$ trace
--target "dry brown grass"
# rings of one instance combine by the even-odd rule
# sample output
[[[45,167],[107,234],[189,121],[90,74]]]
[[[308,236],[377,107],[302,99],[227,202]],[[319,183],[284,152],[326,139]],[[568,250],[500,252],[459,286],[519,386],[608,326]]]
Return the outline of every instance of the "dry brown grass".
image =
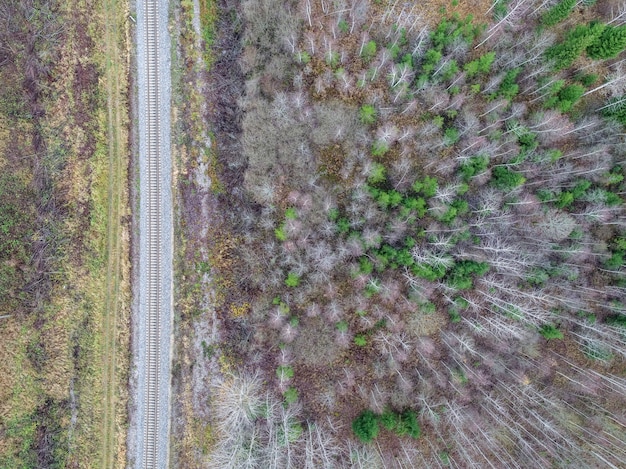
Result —
[[[21,425],[16,438],[1,438],[0,457],[12,457],[35,443],[37,436],[33,425],[45,403],[52,402],[63,410],[54,418],[67,442],[61,450],[66,453],[62,463],[68,467],[99,467],[105,428],[109,429],[110,448],[107,467],[124,467],[128,359],[130,290],[129,286],[128,231],[121,221],[128,213],[126,190],[127,144],[127,124],[126,82],[128,50],[106,49],[101,40],[106,22],[114,22],[117,27],[109,42],[117,47],[121,44],[128,44],[126,26],[127,3],[123,0],[115,2],[115,8],[98,0],[74,0],[61,3],[59,15],[63,22],[63,39],[49,86],[53,98],[46,101],[44,131],[51,132],[46,146],[52,151],[62,152],[65,162],[56,190],[62,196],[67,212],[59,228],[67,242],[59,261],[63,271],[55,273],[44,316],[35,324],[36,318],[16,311],[13,317],[0,320],[0,422],[4,426]],[[0,154],[5,155],[9,133],[0,124]],[[106,115],[106,94],[112,97],[114,120]],[[108,298],[117,311],[116,320],[106,321],[112,308],[104,303]],[[33,354],[41,354],[42,367],[33,367]],[[113,139],[107,138],[107,122],[113,122]],[[104,372],[109,370],[107,387],[109,399],[105,399]],[[111,405],[105,426],[103,415],[105,402]],[[112,71],[108,81],[98,78],[107,70]],[[10,167],[8,159],[1,157],[0,168]],[[107,89],[113,75],[115,85]],[[105,19],[105,10],[111,17]],[[107,239],[115,242],[107,245]]]

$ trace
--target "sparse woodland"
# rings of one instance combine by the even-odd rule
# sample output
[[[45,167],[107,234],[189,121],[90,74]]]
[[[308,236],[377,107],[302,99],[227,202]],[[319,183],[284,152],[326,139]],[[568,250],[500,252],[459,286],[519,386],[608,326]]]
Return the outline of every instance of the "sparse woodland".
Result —
[[[473,17],[460,1],[425,9],[417,2],[351,0],[245,0],[238,12],[244,26],[232,34],[242,47],[236,71],[245,77],[228,135],[217,133],[222,193],[217,195],[231,242],[226,250],[214,245],[212,270],[219,281],[222,329],[216,355],[230,364],[221,384],[211,391],[214,436],[207,459],[212,467],[248,468],[419,467],[618,468],[626,459],[626,219],[624,210],[626,149],[626,3],[611,1],[499,0],[476,5]]]

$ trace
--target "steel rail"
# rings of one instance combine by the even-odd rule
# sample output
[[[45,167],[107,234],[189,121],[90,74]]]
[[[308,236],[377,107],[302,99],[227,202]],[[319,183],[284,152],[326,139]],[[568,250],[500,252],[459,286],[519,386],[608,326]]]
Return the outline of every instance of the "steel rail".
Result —
[[[162,286],[162,245],[161,228],[163,216],[161,206],[161,173],[160,136],[161,132],[159,114],[160,99],[159,92],[159,35],[158,0],[145,0],[146,38],[146,99],[147,103],[146,124],[146,139],[147,177],[148,194],[145,195],[147,199],[147,229],[146,233],[148,250],[146,254],[147,268],[146,345],[145,409],[143,426],[144,436],[143,469],[153,469],[158,466],[160,417],[159,413],[160,405],[159,399],[160,379],[160,347]]]

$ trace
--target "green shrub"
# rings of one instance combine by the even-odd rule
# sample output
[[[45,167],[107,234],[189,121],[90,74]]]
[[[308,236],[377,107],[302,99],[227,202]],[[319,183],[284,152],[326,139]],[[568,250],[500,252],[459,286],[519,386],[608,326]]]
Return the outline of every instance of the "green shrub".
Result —
[[[426,202],[423,198],[419,197],[405,197],[402,203],[402,207],[409,211],[414,211],[420,219],[425,216],[426,210]]]
[[[560,193],[557,200],[555,204],[557,207],[562,209],[571,206],[574,201],[574,197],[573,193],[568,191],[565,191]]]
[[[585,89],[582,85],[574,84],[563,87],[557,94],[553,107],[557,108],[560,112],[565,112],[569,111],[576,102],[584,95]]]
[[[517,77],[521,71],[521,68],[516,68],[508,71],[505,75],[500,85],[497,93],[492,97],[494,98],[499,96],[500,97],[511,100],[518,94],[519,90],[519,86],[516,82]]]
[[[459,68],[457,62],[454,60],[450,60],[443,66],[439,72],[440,74],[441,80],[445,81],[449,80],[453,77],[459,72]]]
[[[419,438],[421,434],[421,429],[417,419],[417,416],[415,411],[409,409],[401,413],[399,417],[399,421],[396,426],[395,433],[400,436],[407,435],[415,439]]]
[[[458,213],[456,208],[452,206],[449,206],[447,210],[439,218],[440,221],[444,223],[451,223],[456,217]]]
[[[372,155],[376,157],[381,157],[385,155],[388,151],[389,149],[389,144],[386,142],[382,140],[376,140],[373,144],[371,150]]]
[[[616,121],[626,126],[626,95],[622,95],[622,96],[614,98],[607,103],[602,111],[603,116]]]
[[[591,186],[591,182],[587,180],[580,180],[574,187],[571,192],[575,200],[576,200],[584,196],[586,192]]]
[[[457,129],[453,127],[448,127],[444,132],[443,142],[445,146],[451,146],[458,142],[459,138],[459,132]]]
[[[440,61],[442,56],[441,52],[435,49],[429,49],[424,55],[424,61],[422,65],[422,72],[427,75],[434,71],[436,64]]]
[[[284,241],[288,238],[285,232],[285,225],[284,223],[274,230],[275,236],[280,242]]]
[[[364,256],[359,259],[359,262],[360,266],[359,271],[361,274],[368,275],[373,272],[374,267],[371,261],[366,257]]]
[[[545,324],[539,329],[539,333],[547,340],[558,339],[563,339],[563,333],[555,326],[551,324]]]
[[[473,275],[484,275],[489,269],[489,265],[484,262],[479,262],[468,260],[464,260],[456,263],[448,272],[445,279],[447,284],[451,287],[460,290],[465,290],[473,288]]]
[[[486,171],[489,161],[489,157],[485,155],[477,155],[463,162],[460,167],[460,171],[462,179],[466,181],[470,180],[473,177],[482,173]]]
[[[300,278],[297,274],[290,272],[284,282],[286,286],[293,288],[297,287],[300,283]]]
[[[367,345],[367,336],[363,334],[359,334],[355,336],[354,341],[355,345],[360,346],[358,347],[363,347]]]
[[[291,219],[293,220],[297,218],[297,212],[295,208],[294,207],[290,207],[285,210],[285,218],[287,219]]]
[[[613,326],[618,327],[625,329],[626,329],[626,315],[622,314],[616,314],[606,318],[606,323]]]
[[[602,32],[586,49],[587,55],[594,59],[605,59],[614,58],[626,48],[626,25],[614,27],[609,25]]]
[[[342,333],[346,333],[348,330],[348,324],[344,319],[336,324],[336,330]]]
[[[472,78],[479,74],[486,74],[490,72],[491,65],[495,59],[495,52],[489,52],[475,60],[465,64],[463,69],[467,74],[468,78]]]
[[[505,167],[501,166],[492,169],[492,182],[493,186],[499,189],[507,191],[513,189],[522,185],[526,180],[522,175],[516,172],[512,171]]]
[[[297,53],[296,56],[297,61],[303,64],[307,64],[309,63],[311,59],[310,55],[306,52],[305,51],[301,51]]]
[[[360,108],[359,113],[359,117],[362,123],[367,125],[374,124],[376,121],[377,115],[376,110],[373,106],[369,104],[365,104]]]
[[[580,74],[576,76],[576,80],[580,82],[583,86],[588,87],[594,84],[598,79],[599,78],[597,74]]]
[[[399,423],[399,417],[393,410],[387,409],[380,415],[379,420],[380,424],[387,430],[391,431],[395,430]]]
[[[417,180],[412,186],[413,191],[417,193],[421,193],[425,197],[429,198],[434,196],[438,188],[438,182],[436,178],[428,176],[425,176],[421,181]]]
[[[537,135],[534,133],[523,127],[518,131],[517,139],[522,151],[520,153],[524,157],[528,154],[532,152],[537,148],[539,144],[537,140]]]
[[[534,286],[542,286],[548,281],[550,277],[548,273],[545,269],[538,267],[534,267],[536,268],[531,269],[526,278],[526,281],[530,284]]]
[[[345,19],[341,19],[338,23],[338,28],[341,33],[344,34],[348,33],[350,29],[350,27],[348,23]]]
[[[612,254],[610,258],[605,261],[604,264],[607,269],[613,270],[617,270],[624,265],[624,256],[621,252],[616,252]]]
[[[414,263],[411,267],[411,271],[415,276],[431,281],[435,281],[444,277],[446,273],[445,267],[439,266],[435,267],[425,264],[416,264]]]
[[[377,46],[375,41],[371,40],[366,44],[365,44],[361,52],[361,57],[362,57],[364,61],[368,62],[372,60],[376,54],[377,50]]]
[[[343,217],[338,219],[336,223],[337,227],[337,231],[341,234],[346,234],[349,232],[351,225],[350,221],[347,218]]]
[[[285,380],[292,379],[294,375],[294,371],[292,367],[287,365],[279,365],[277,368],[276,372],[277,376],[280,380]]]
[[[545,26],[553,26],[567,18],[572,11],[576,4],[577,4],[578,0],[562,0],[552,7],[542,15],[540,22]]]
[[[554,45],[547,49],[545,53],[546,59],[554,61],[554,70],[559,70],[571,66],[573,62],[577,59],[584,50],[592,44],[603,32],[605,25],[596,22],[588,25],[579,25],[568,32],[563,42]]]
[[[461,318],[460,313],[457,308],[451,307],[448,310],[449,317],[451,322],[453,323],[457,323],[461,321]]]
[[[298,393],[297,389],[293,387],[289,387],[283,394],[284,400],[285,398],[285,403],[288,405],[295,403],[298,399]]]
[[[377,416],[370,410],[364,410],[352,423],[352,429],[357,438],[364,443],[368,443],[377,437],[379,430],[379,425]]]
[[[369,184],[378,184],[384,182],[386,179],[386,168],[382,164],[378,163],[374,163],[370,173],[367,180]]]

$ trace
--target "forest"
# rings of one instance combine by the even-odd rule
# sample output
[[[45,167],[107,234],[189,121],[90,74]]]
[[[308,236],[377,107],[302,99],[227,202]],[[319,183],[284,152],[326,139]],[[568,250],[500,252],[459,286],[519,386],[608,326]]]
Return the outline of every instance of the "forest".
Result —
[[[192,170],[181,176],[179,193],[185,281],[196,285],[179,291],[185,303],[178,311],[184,359],[174,366],[180,394],[194,401],[180,412],[179,433],[195,431],[195,440],[181,443],[176,457],[188,467],[286,468],[533,467],[619,468],[626,459],[626,271],[625,190],[626,138],[626,3],[604,0],[397,1],[393,0],[246,0],[240,3],[222,0],[214,7],[203,42],[208,53],[205,121],[215,142],[207,159],[200,141],[184,143]],[[209,167],[211,190],[199,186],[194,170]],[[203,203],[213,228],[202,228],[195,214]],[[185,83],[195,66],[188,59],[182,68]]]

